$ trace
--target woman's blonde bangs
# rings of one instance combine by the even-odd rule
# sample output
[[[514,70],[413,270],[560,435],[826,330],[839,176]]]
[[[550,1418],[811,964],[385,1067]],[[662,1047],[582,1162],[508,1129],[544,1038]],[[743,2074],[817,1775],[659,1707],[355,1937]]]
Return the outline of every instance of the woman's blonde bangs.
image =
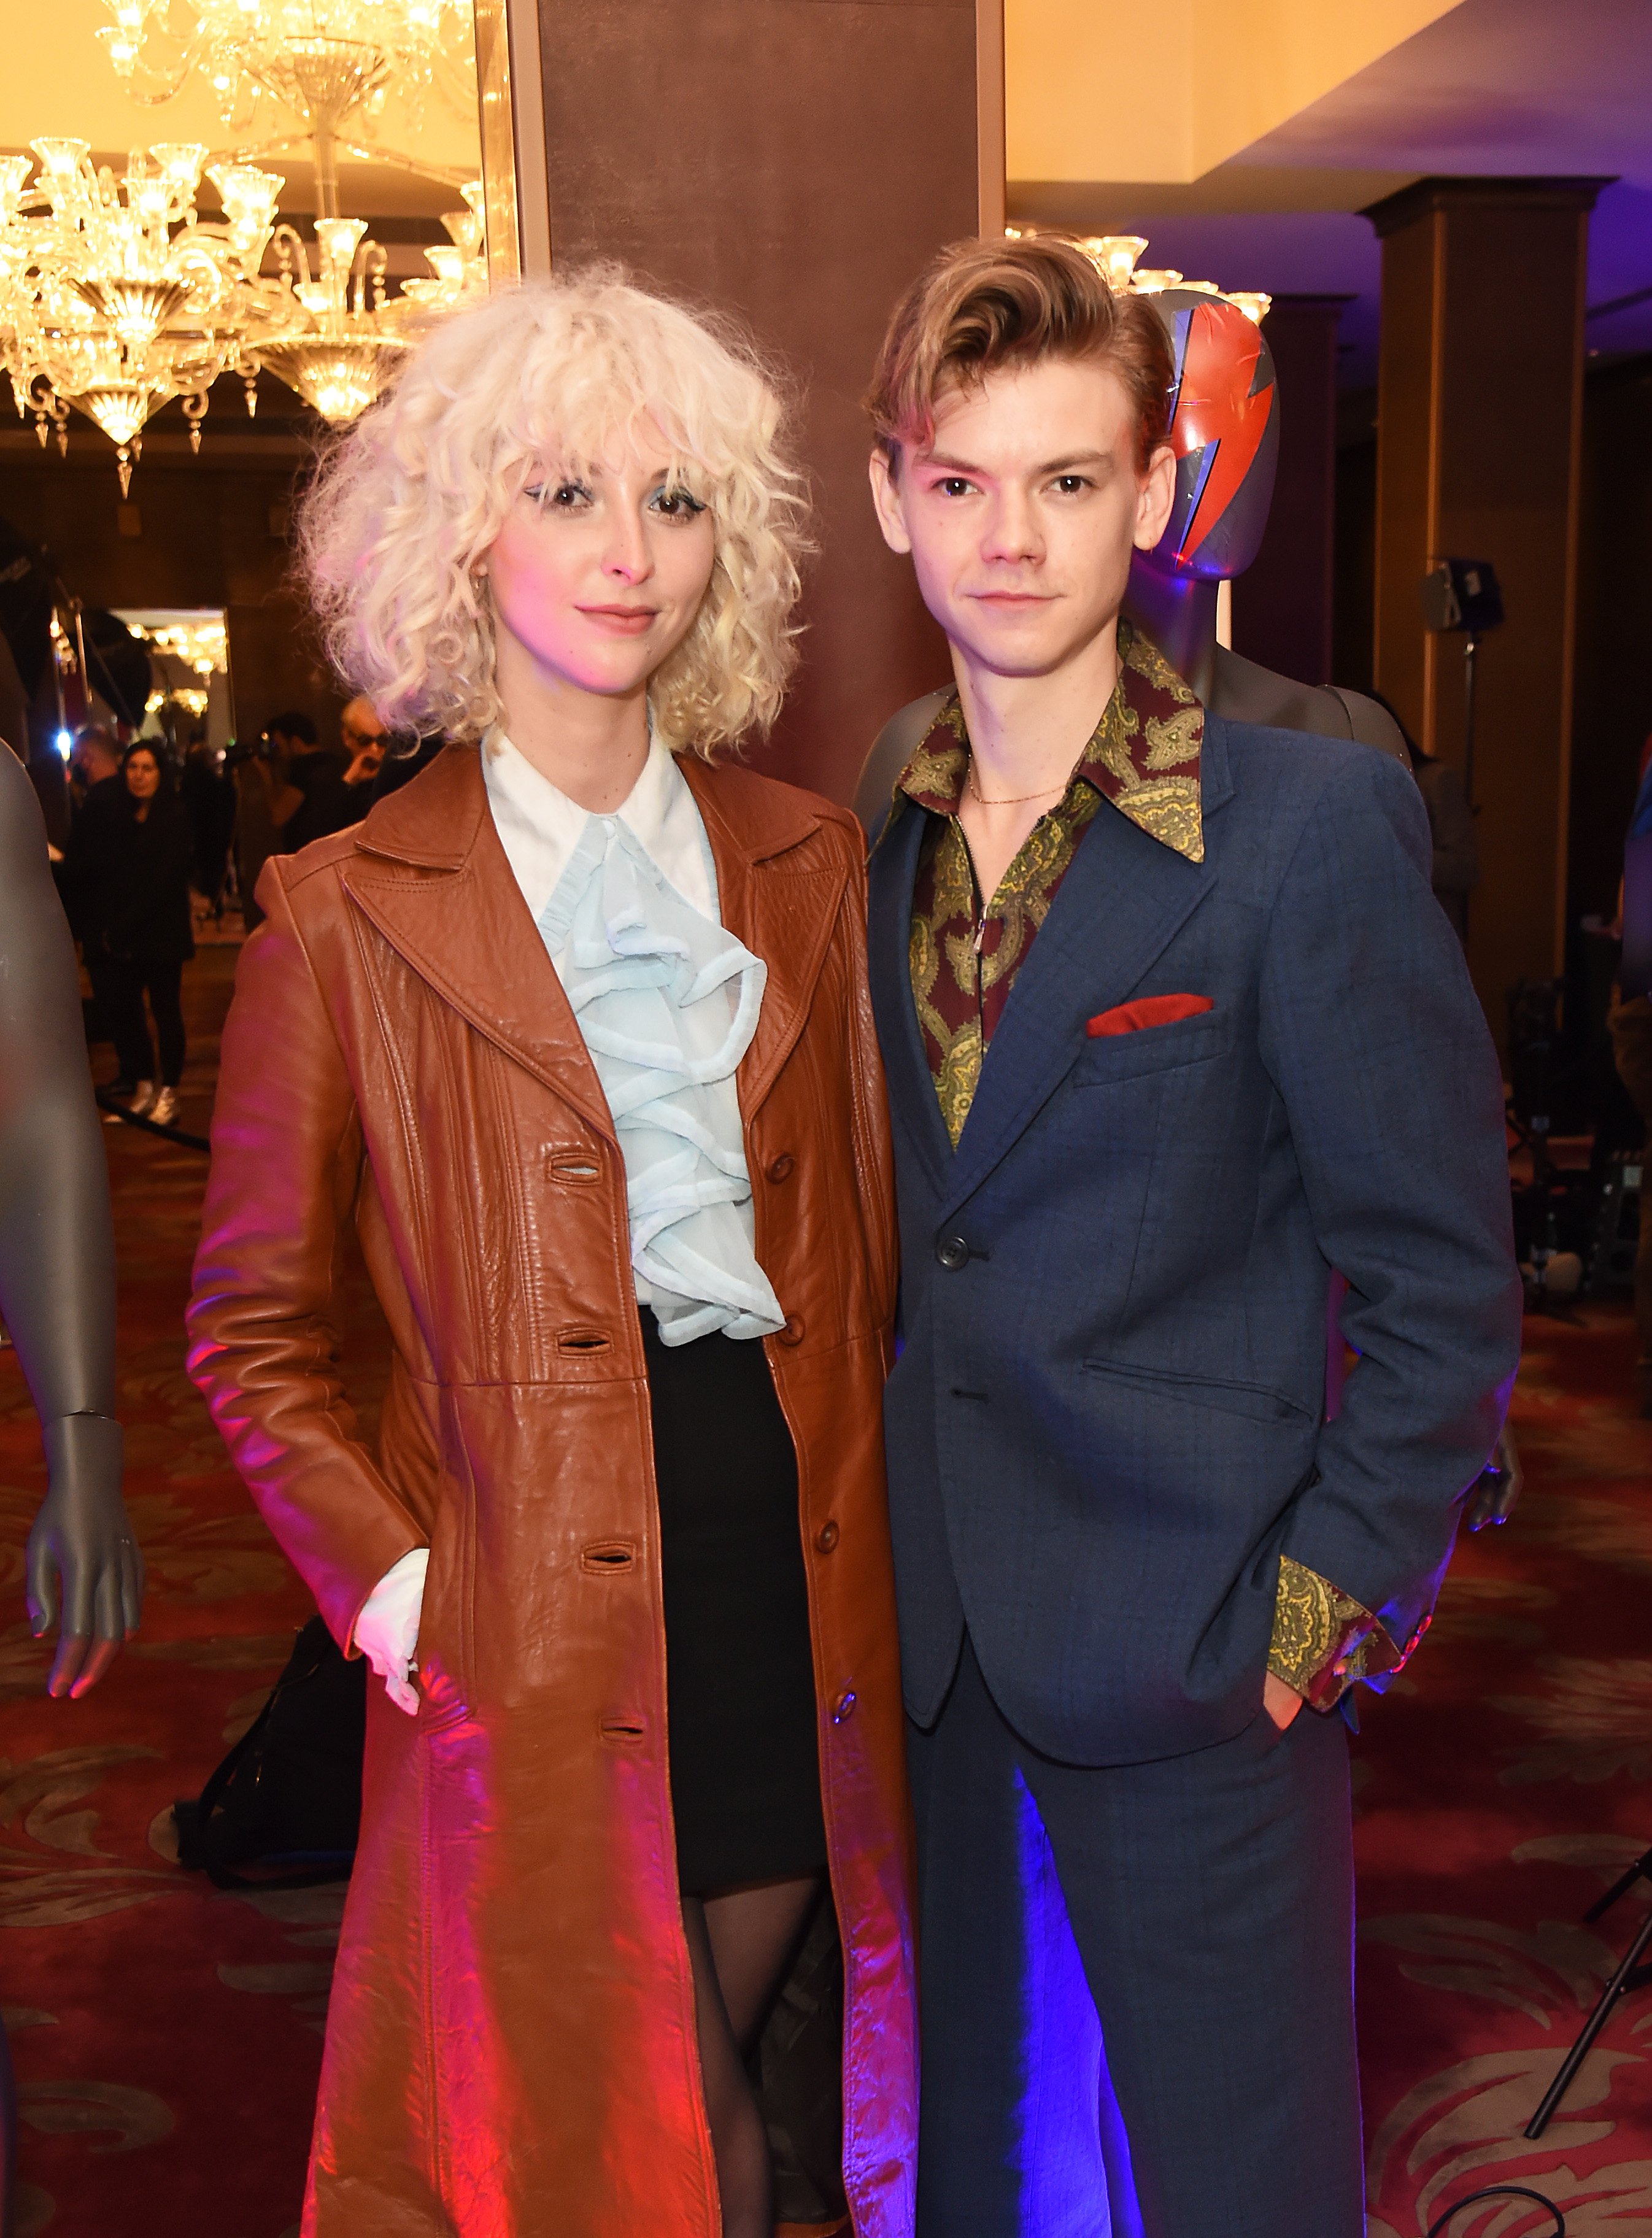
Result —
[[[668,745],[708,752],[773,724],[796,654],[793,614],[806,543],[805,484],[785,454],[780,399],[749,345],[604,268],[570,278],[521,284],[442,321],[412,354],[392,388],[327,454],[300,505],[299,553],[330,659],[351,688],[367,693],[393,728],[474,738],[500,718],[487,580],[476,569],[537,464],[588,465],[645,414],[654,420],[686,487],[710,508],[716,530],[713,577],[693,628],[650,682],[654,725]]]

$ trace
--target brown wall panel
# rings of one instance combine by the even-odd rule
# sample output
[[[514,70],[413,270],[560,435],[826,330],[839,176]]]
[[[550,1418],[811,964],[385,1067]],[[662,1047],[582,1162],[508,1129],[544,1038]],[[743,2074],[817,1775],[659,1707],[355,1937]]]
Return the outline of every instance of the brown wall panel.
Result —
[[[1508,990],[1518,979],[1556,975],[1563,962],[1583,342],[1582,295],[1591,181],[1458,181],[1423,182],[1373,212],[1383,241],[1383,328],[1379,387],[1377,677],[1430,752],[1463,766],[1466,723],[1463,637],[1425,632],[1417,588],[1424,572],[1443,556],[1489,560],[1502,585],[1507,623],[1482,639],[1478,654],[1473,784],[1483,858],[1483,880],[1470,905],[1470,959],[1489,1020],[1503,1033]]]
[[[867,429],[859,402],[893,298],[937,246],[977,229],[976,10],[968,0],[540,0],[554,261],[562,268],[600,256],[620,259],[643,281],[736,312],[786,369],[800,399],[800,440],[818,499],[820,554],[809,573],[802,668],[773,741],[753,758],[779,772],[846,800],[871,738],[894,707],[949,675],[944,645],[917,598],[908,566],[884,550],[866,492]]]

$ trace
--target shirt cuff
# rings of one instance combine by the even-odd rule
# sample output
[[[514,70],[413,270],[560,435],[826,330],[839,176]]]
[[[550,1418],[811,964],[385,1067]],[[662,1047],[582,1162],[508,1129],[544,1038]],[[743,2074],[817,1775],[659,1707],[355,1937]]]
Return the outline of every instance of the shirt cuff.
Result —
[[[1410,1650],[1400,1651],[1377,1617],[1325,1579],[1288,1557],[1282,1556],[1268,1668],[1317,1711],[1333,1708],[1355,1679],[1372,1680],[1394,1675]]]

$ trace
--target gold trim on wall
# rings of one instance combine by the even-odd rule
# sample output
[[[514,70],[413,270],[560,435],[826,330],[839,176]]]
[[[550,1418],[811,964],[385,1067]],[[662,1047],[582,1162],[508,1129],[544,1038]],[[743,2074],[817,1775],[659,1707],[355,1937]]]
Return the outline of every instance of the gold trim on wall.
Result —
[[[978,228],[982,238],[1002,239],[1006,218],[1006,148],[1005,0],[975,0],[976,35]]]
[[[504,0],[474,0],[476,66],[488,263],[490,281],[494,284],[517,277],[521,268],[520,227],[516,190],[508,36]]]

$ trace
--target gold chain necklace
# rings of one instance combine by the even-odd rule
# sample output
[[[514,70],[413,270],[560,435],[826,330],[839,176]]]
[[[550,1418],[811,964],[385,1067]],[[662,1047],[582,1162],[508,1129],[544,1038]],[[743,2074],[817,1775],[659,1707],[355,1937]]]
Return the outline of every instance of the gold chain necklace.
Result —
[[[988,800],[980,791],[975,776],[972,754],[966,766],[966,786],[980,805],[995,807],[1015,804],[1024,804],[1065,792],[1070,778],[1065,778],[1056,785],[1029,795],[1008,797]]]

